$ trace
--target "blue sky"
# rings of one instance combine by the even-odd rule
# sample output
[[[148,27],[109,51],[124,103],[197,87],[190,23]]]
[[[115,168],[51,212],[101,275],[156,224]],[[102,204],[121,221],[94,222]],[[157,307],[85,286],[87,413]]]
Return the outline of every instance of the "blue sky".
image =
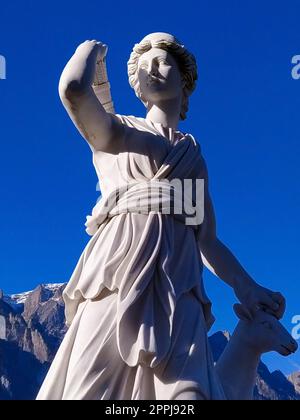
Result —
[[[0,180],[1,202],[0,233],[0,286],[7,294],[31,289],[41,282],[63,282],[68,280],[83,249],[89,238],[84,229],[85,218],[97,200],[96,175],[92,166],[90,149],[75,129],[59,101],[57,86],[61,71],[78,44],[87,39],[98,39],[109,45],[107,63],[117,113],[144,116],[144,109],[128,85],[126,64],[133,45],[150,32],[163,31],[173,33],[196,55],[199,71],[198,87],[191,99],[188,118],[180,128],[193,134],[200,143],[209,168],[211,192],[215,205],[219,236],[232,250],[255,280],[286,295],[288,304],[284,322],[290,330],[292,316],[300,313],[299,248],[300,226],[299,218],[300,208],[300,132],[299,127],[300,81],[291,78],[292,56],[300,54],[299,31],[300,2],[295,0],[287,2],[271,1],[196,0],[185,3],[167,0],[156,4],[133,0],[129,2],[74,1],[70,2],[6,1],[0,8],[0,52],[7,60],[7,80],[0,80],[0,117],[1,127]],[[217,321],[214,329],[233,329],[236,322],[231,306],[235,301],[231,290],[215,277],[206,273],[205,280],[207,290],[213,302]],[[272,369],[280,368],[287,373],[296,370],[300,355],[287,359],[271,355],[265,358]]]

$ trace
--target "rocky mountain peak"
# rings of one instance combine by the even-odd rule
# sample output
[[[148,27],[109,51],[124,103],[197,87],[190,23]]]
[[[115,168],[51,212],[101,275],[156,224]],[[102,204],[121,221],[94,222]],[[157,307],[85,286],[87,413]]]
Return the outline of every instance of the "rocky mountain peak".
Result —
[[[293,385],[296,391],[300,394],[300,371],[299,371],[290,375],[288,378]]]

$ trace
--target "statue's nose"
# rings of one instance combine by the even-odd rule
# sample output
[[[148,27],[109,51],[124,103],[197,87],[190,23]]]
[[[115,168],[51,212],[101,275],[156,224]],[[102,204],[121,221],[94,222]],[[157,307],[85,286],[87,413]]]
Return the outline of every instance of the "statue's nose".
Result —
[[[154,61],[155,60],[149,62],[148,71],[149,75],[157,76],[157,66]]]

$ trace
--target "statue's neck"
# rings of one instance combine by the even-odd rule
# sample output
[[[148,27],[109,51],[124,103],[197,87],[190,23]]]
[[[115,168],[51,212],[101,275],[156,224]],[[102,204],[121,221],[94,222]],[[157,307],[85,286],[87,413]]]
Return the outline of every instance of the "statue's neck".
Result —
[[[232,354],[235,361],[238,361],[241,366],[247,366],[248,369],[256,369],[260,361],[261,353],[248,342],[247,336],[247,332],[243,323],[240,321],[234,333],[231,338],[230,342]]]
[[[146,120],[150,121],[153,123],[157,123],[161,124],[165,128],[172,128],[176,131],[179,123],[181,104],[182,103],[173,99],[168,101],[164,101],[158,104],[153,104],[149,105],[147,111]]]
[[[245,335],[247,332],[244,325],[240,322],[236,328],[234,333],[218,361],[216,365],[216,370],[220,378],[226,395],[228,399],[245,400],[253,399],[253,392],[255,384],[257,369],[260,359],[260,352],[251,346]]]

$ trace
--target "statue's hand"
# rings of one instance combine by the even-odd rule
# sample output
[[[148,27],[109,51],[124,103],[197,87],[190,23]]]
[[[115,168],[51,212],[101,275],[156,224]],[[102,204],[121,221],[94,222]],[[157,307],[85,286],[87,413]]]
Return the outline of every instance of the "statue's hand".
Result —
[[[251,310],[255,310],[260,308],[273,315],[278,319],[282,318],[285,311],[286,305],[285,299],[281,293],[272,291],[259,285],[259,284],[253,282],[245,286],[242,284],[235,288],[235,293],[240,302],[246,306]]]
[[[108,48],[106,44],[102,43],[101,41],[93,40],[86,40],[77,47],[75,54],[80,54],[89,55],[90,53],[95,51],[98,59],[102,59],[106,56]]]

